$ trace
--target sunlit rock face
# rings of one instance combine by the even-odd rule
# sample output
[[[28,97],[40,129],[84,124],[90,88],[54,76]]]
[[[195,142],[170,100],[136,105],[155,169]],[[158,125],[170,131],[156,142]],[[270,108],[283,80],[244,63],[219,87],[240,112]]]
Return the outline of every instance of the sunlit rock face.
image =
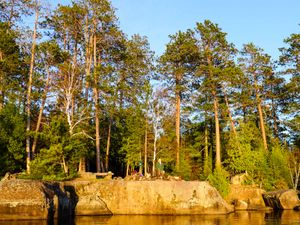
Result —
[[[100,215],[123,214],[150,214],[181,215],[185,214],[189,215],[194,214],[225,214],[233,211],[233,207],[226,203],[216,190],[206,182],[192,181],[165,181],[161,180],[153,181],[95,180],[91,181],[73,181],[58,183],[45,182],[39,181],[19,180],[14,180],[0,181],[0,219],[47,219],[56,218],[60,219],[64,216],[79,215]]]
[[[78,201],[76,205],[75,211],[75,215],[82,216],[102,215],[112,215],[112,213],[107,207],[106,203],[102,200],[94,193],[89,193],[78,196]]]
[[[265,201],[267,205],[275,209],[293,209],[300,206],[300,202],[298,196],[298,192],[295,190],[289,189],[291,190],[282,190],[270,192],[265,193],[263,196]]]
[[[14,180],[9,180],[0,182],[0,218],[3,219],[47,219],[52,206],[53,202],[50,201],[52,193],[47,189],[43,183],[34,181]]]
[[[76,195],[63,188],[65,188],[62,183],[52,182],[47,182],[27,180],[22,180],[15,179],[11,180],[0,181],[0,220],[11,219],[17,220],[28,219],[48,219],[62,217],[63,215],[70,216],[73,214],[76,203]],[[70,187],[68,188],[71,190],[74,188]]]
[[[226,203],[216,190],[206,182],[192,181],[118,181],[114,180],[112,181],[104,181],[88,184],[90,185],[77,185],[76,192],[79,197],[78,204],[81,204],[80,199],[82,195],[94,194],[105,203],[108,209],[114,214],[225,214],[233,211],[233,207]]]
[[[234,204],[235,208],[235,210],[263,210],[267,209],[267,207],[264,202],[263,195],[266,192],[262,189],[254,186],[249,185],[245,185],[233,184],[230,187],[230,192],[226,199],[230,204]]]

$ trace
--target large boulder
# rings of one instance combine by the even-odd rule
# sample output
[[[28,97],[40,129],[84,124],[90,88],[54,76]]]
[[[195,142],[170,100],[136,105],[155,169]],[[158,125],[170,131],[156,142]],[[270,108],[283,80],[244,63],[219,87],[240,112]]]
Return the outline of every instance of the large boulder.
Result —
[[[55,194],[45,187],[45,185],[41,182],[36,181],[16,180],[6,180],[0,182],[0,219],[15,219],[17,216],[17,219],[47,219],[49,214],[51,214],[53,207],[53,203],[50,198]]]
[[[233,211],[233,207],[228,204],[213,187],[206,182],[192,181],[189,182],[185,181],[122,181],[113,180],[111,181],[103,181],[91,183],[87,185],[77,184],[74,186],[79,199],[77,206],[89,202],[85,200],[81,202],[81,196],[92,196],[91,198],[96,204],[95,205],[94,210],[100,214],[103,210],[102,203],[96,203],[99,198],[103,201],[111,213],[116,214],[225,214]],[[96,193],[96,197],[92,195]]]
[[[264,199],[267,205],[275,209],[293,209],[300,206],[300,202],[299,200],[297,191],[292,189],[288,189],[290,190],[281,190],[270,192],[265,193],[263,196]]]
[[[227,202],[234,205],[235,206],[235,210],[263,210],[267,209],[263,198],[263,194],[266,192],[264,190],[254,186],[250,185],[246,185],[232,184],[230,187],[230,192],[228,196],[226,198]]]
[[[5,219],[44,219],[59,218],[72,215],[73,213],[76,202],[76,198],[70,192],[66,190],[62,183],[51,182],[47,182],[28,180],[13,179],[11,180],[5,180],[0,182],[0,220]]]
[[[72,181],[60,183],[43,182],[39,181],[21,180],[14,180],[0,181],[0,219],[49,219],[57,217],[59,220],[74,213],[77,215],[100,215],[123,214],[225,214],[233,211],[233,207],[228,204],[213,187],[206,182],[168,181],[159,180],[155,181],[126,181],[122,180],[82,181]]]

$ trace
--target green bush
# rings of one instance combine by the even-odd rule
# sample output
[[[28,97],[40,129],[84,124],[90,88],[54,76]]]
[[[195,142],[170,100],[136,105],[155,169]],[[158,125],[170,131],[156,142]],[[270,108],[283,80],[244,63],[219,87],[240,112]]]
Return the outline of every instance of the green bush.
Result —
[[[290,180],[289,161],[289,157],[288,152],[278,141],[274,140],[270,148],[269,160],[270,176],[271,174],[270,179],[272,183],[272,189],[279,189],[285,187],[289,184],[291,184]]]
[[[6,172],[14,173],[22,171],[25,166],[25,136],[26,138],[25,131],[25,125],[24,115],[22,115],[17,107],[11,104],[7,104],[0,112],[0,172],[0,176],[4,176]]]
[[[64,172],[62,165],[62,156],[63,158],[62,151],[62,144],[52,145],[49,149],[42,149],[40,152],[31,163],[31,175],[30,173],[31,178],[37,179],[50,180],[61,180],[67,177],[67,176]]]
[[[222,197],[226,197],[229,193],[230,189],[230,183],[228,178],[229,176],[229,174],[225,169],[221,168],[217,168],[213,173],[208,176],[209,183],[218,190]]]

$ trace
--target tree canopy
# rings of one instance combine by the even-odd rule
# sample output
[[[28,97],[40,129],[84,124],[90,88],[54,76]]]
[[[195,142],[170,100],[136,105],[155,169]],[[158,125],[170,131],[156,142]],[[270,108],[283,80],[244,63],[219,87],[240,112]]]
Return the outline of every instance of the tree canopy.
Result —
[[[207,179],[222,189],[230,176],[247,172],[250,181],[271,189],[287,186],[297,188],[300,174],[300,100],[299,96],[300,66],[300,34],[290,34],[283,42],[278,59],[274,59],[253,43],[246,43],[240,50],[227,40],[227,34],[214,22],[206,20],[185,31],[180,31],[170,35],[164,52],[159,57],[152,51],[147,37],[137,33],[129,38],[120,28],[113,5],[107,0],[77,0],[67,5],[58,5],[49,14],[39,0],[6,0],[0,3],[0,147],[0,177],[7,172],[20,173],[31,178],[51,180],[61,180],[75,177],[87,171],[98,172],[113,171],[116,176],[124,176],[137,172],[154,176],[163,175],[157,168],[158,159],[166,175],[179,176],[187,180]],[[30,29],[22,22],[29,17],[35,21]]]

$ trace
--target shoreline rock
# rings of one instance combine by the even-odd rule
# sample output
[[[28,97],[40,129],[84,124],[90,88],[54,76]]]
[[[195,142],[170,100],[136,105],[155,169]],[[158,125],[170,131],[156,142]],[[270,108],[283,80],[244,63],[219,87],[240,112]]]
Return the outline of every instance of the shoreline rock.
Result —
[[[206,182],[194,181],[125,181],[111,180],[91,183],[87,185],[76,183],[73,184],[78,195],[79,196],[87,195],[91,196],[95,195],[104,202],[111,213],[120,215],[125,214],[138,214],[143,215],[147,214],[151,215],[156,214],[174,214],[178,215],[189,214],[226,214],[233,211],[233,207],[227,203],[213,187]],[[80,196],[77,204],[81,204]],[[97,214],[97,210],[95,207],[95,214]]]
[[[42,182],[35,181],[11,180],[8,180],[0,182],[0,219],[11,219],[15,218],[15,215],[18,215],[18,219],[47,219],[50,214],[51,216],[51,210],[52,204],[50,195],[54,194],[47,189]]]
[[[262,189],[251,185],[249,185],[232,184],[230,187],[230,192],[228,196],[226,198],[227,202],[234,205],[236,211],[237,210],[270,210],[271,208],[266,205],[263,198],[263,194],[266,192]]]
[[[65,182],[49,182],[13,179],[0,182],[0,220],[15,219],[44,219],[62,218],[62,216],[85,215],[140,214],[140,215],[161,214],[169,215],[198,214],[226,214],[233,211],[233,207],[226,202],[215,189],[206,182],[194,181],[135,181],[113,180],[100,180],[91,181],[77,180]]]
[[[29,180],[14,179],[12,180],[5,180],[0,182],[0,220],[15,219],[17,214],[17,219],[21,220],[26,219],[46,219],[57,218],[63,215],[72,215],[74,204],[74,199],[72,195],[62,187],[60,183],[54,182],[48,182]]]
[[[216,214],[226,214],[240,210],[258,210],[281,209],[296,209],[300,204],[296,191],[292,190],[284,190],[265,193],[265,191],[256,187],[241,185],[231,185],[231,191],[225,201],[220,195],[216,189],[207,182],[195,181],[166,181],[162,180],[142,181],[108,180],[77,180],[62,182],[50,182],[27,180],[11,179],[13,180],[5,180],[0,182],[0,220],[16,219],[48,219],[68,217],[76,215],[95,215],[164,215],[193,215]]]
[[[289,190],[281,190],[269,192],[263,194],[264,201],[267,203],[265,204],[275,209],[281,209],[279,210],[290,209],[294,209],[300,206],[300,201],[298,197],[298,193],[297,191],[292,189],[287,189]]]

